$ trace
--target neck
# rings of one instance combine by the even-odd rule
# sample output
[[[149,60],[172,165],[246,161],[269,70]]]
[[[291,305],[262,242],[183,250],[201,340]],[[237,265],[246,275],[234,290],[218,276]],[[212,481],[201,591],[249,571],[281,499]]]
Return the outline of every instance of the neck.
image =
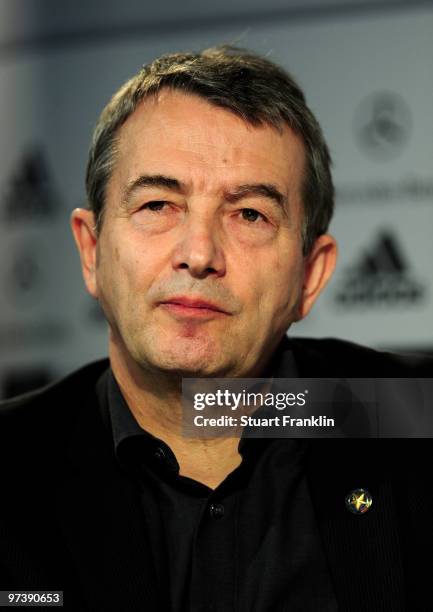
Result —
[[[238,449],[239,440],[235,438],[191,439],[182,436],[182,418],[181,377],[167,373],[147,370],[141,367],[124,351],[115,343],[110,340],[110,361],[112,370],[130,410],[141,427],[170,446],[175,455],[180,467],[180,474],[194,479],[212,488],[216,488],[225,478],[232,471],[240,464],[241,458]]]

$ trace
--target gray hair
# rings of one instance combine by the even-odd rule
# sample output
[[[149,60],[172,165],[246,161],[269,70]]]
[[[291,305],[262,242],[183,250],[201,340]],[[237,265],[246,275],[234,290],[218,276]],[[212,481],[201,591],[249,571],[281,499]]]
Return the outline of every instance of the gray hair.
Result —
[[[86,187],[89,207],[94,213],[98,233],[102,226],[106,189],[116,161],[117,153],[117,134],[119,129],[134,111],[142,100],[157,93],[162,87],[197,95],[205,99],[211,104],[229,110],[254,126],[268,124],[280,129],[285,123],[303,140],[306,150],[306,171],[303,180],[302,196],[304,209],[304,219],[302,234],[304,255],[309,254],[317,237],[326,232],[334,210],[334,190],[331,173],[331,157],[319,123],[307,105],[304,94],[293,78],[284,70],[269,60],[255,54],[230,46],[220,46],[207,49],[199,53],[184,53],[166,54],[146,65],[117,91],[100,115],[93,133],[87,166]]]

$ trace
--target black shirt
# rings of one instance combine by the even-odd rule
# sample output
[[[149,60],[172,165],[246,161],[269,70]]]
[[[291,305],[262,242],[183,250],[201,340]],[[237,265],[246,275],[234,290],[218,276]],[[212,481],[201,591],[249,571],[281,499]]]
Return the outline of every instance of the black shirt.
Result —
[[[338,609],[314,514],[304,468],[308,444],[307,440],[241,438],[239,445],[242,463],[214,490],[190,478],[179,475],[179,465],[169,446],[140,427],[126,404],[113,374],[110,370],[107,376],[109,412],[111,419],[116,457],[123,468],[136,480],[143,506],[143,516],[151,543],[159,590],[166,603],[166,609],[175,612],[270,612],[295,611],[334,612]]]

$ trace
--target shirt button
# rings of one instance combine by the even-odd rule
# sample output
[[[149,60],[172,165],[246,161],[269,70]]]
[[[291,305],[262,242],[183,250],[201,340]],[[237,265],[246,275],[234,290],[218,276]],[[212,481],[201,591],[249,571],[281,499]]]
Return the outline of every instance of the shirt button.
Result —
[[[164,450],[160,447],[158,447],[154,452],[154,456],[157,460],[162,461],[166,458],[166,456]]]
[[[222,504],[216,503],[210,505],[209,511],[212,518],[217,520],[221,519],[224,515],[224,507]]]

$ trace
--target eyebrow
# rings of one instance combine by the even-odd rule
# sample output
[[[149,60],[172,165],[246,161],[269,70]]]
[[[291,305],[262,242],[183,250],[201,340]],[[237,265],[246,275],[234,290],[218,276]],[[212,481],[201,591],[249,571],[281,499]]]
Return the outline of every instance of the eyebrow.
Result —
[[[185,185],[175,178],[162,175],[142,175],[126,185],[122,192],[122,204],[126,207],[132,195],[141,188],[152,187],[158,187],[168,189],[182,194],[185,190]]]
[[[265,197],[275,202],[280,207],[284,209],[289,199],[273,184],[265,183],[251,183],[240,185],[234,190],[227,193],[225,198],[230,202],[236,202],[248,196],[253,195]]]
[[[269,183],[248,183],[237,186],[236,188],[225,193],[225,197],[228,202],[233,203],[237,202],[249,196],[261,196],[270,199],[282,209],[287,212],[286,206],[288,202],[288,198],[278,189],[276,185]],[[145,174],[140,176],[125,186],[122,192],[122,204],[128,207],[128,202],[133,194],[140,189],[150,187],[155,187],[164,188],[174,192],[182,194],[186,192],[186,188],[185,184],[175,178],[163,175],[149,175]]]

